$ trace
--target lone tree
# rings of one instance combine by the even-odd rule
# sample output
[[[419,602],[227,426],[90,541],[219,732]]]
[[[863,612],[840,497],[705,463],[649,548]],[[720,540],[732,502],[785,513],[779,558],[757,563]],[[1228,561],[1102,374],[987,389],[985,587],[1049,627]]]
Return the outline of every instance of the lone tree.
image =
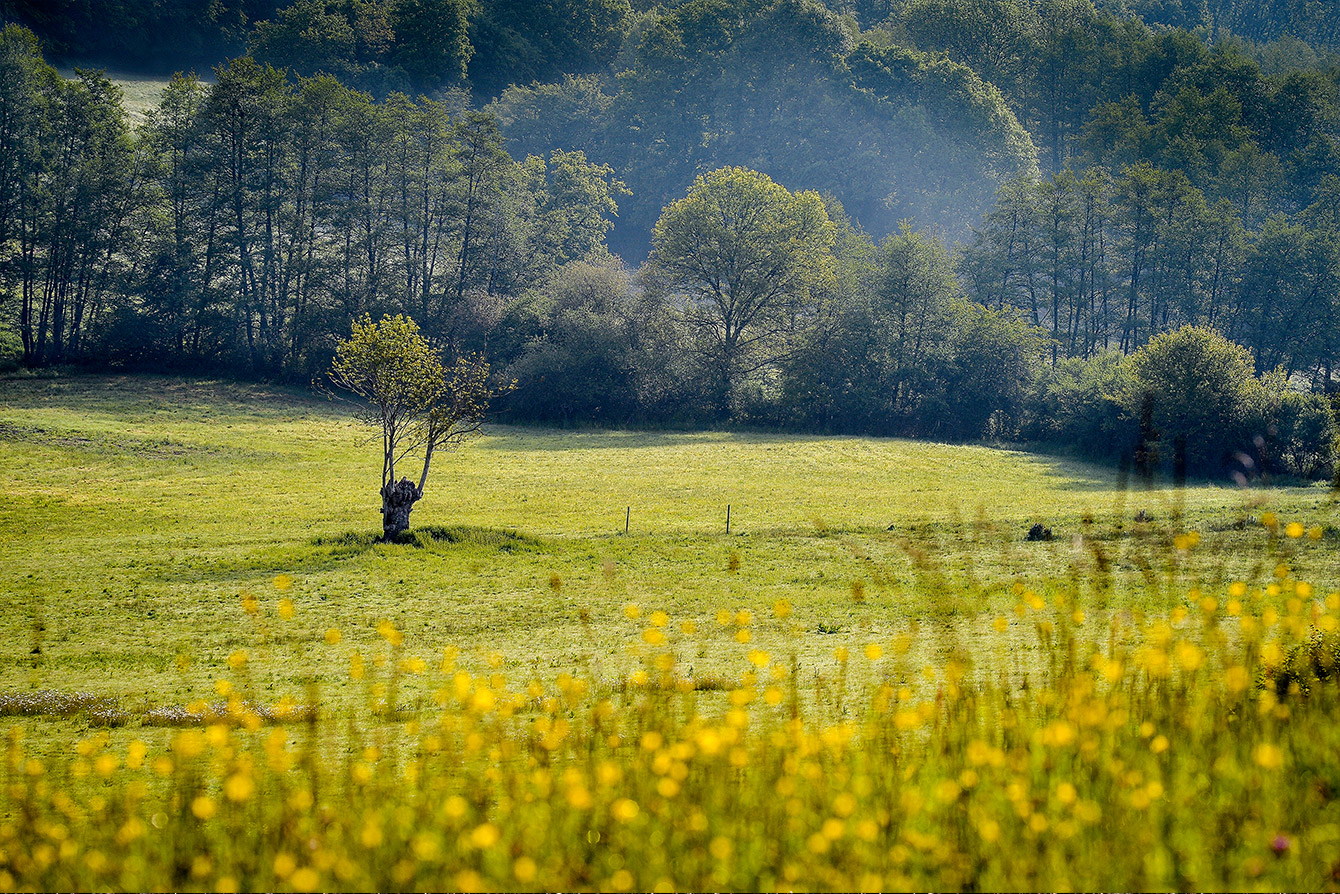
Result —
[[[351,336],[338,344],[330,375],[335,385],[365,399],[369,406],[359,414],[361,421],[381,428],[383,437],[382,506],[384,540],[394,540],[408,529],[411,509],[422,497],[431,461],[436,450],[455,446],[479,430],[492,394],[487,383],[489,366],[476,356],[460,358],[451,369],[421,334],[416,323],[405,316],[385,317],[375,324],[367,315],[353,323]],[[396,481],[396,465],[414,454],[422,453],[422,465],[417,484],[405,476]]]
[[[789,348],[788,340],[813,291],[833,276],[836,230],[819,195],[811,191],[792,193],[760,172],[733,166],[698,177],[686,196],[666,207],[654,228],[650,270],[671,288],[685,296],[685,321],[697,332],[710,372],[714,403],[723,417],[729,415],[732,392],[741,378],[778,359]]]

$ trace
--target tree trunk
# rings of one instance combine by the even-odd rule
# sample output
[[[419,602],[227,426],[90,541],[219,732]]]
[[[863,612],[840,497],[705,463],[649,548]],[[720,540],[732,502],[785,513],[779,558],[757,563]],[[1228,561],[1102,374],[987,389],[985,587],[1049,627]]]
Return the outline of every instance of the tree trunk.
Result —
[[[389,482],[382,488],[383,540],[390,541],[398,539],[409,527],[409,518],[414,504],[421,498],[422,493],[408,478],[402,478],[399,482],[393,483]]]
[[[1177,489],[1181,490],[1185,488],[1187,475],[1187,437],[1184,433],[1174,437],[1174,484]]]
[[[1158,443],[1160,434],[1153,424],[1153,412],[1154,398],[1152,392],[1143,393],[1139,425],[1139,439],[1134,456],[1135,469],[1146,490],[1152,489],[1154,475],[1159,465],[1159,456]]]

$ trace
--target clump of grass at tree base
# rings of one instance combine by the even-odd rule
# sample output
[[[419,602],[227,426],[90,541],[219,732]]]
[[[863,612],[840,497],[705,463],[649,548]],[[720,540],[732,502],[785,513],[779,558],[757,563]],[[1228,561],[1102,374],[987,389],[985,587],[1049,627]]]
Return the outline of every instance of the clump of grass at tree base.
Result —
[[[273,705],[265,719],[252,710],[253,657],[246,649],[233,652],[214,687],[230,710],[169,734],[131,728],[53,735],[38,719],[11,723],[0,819],[0,888],[385,889],[792,889],[1322,888],[1340,871],[1340,736],[1332,721],[1340,696],[1334,681],[1313,679],[1277,689],[1276,678],[1299,669],[1290,651],[1340,629],[1340,592],[1323,593],[1279,560],[1267,586],[1198,587],[1170,615],[1114,617],[1093,637],[1074,592],[1045,599],[1020,582],[1012,609],[989,623],[996,636],[1026,629],[1039,655],[1024,668],[1011,655],[958,649],[937,664],[914,658],[919,625],[836,652],[818,672],[794,658],[804,632],[786,599],[762,613],[723,607],[710,629],[630,601],[621,614],[627,642],[616,673],[583,670],[547,676],[508,675],[502,654],[477,674],[459,668],[457,652],[418,658],[412,640],[388,621],[378,625],[379,648],[353,649],[332,629],[321,643],[344,660],[363,707],[342,715],[297,710],[320,700],[317,686]],[[687,667],[704,639],[730,654],[736,673],[701,687]],[[433,704],[401,706],[407,679],[421,680]],[[1325,548],[1296,527],[1275,525],[1299,551]],[[292,601],[281,594],[270,606],[279,624],[298,624]],[[255,624],[262,599],[243,604]],[[758,648],[765,632],[779,648]]]

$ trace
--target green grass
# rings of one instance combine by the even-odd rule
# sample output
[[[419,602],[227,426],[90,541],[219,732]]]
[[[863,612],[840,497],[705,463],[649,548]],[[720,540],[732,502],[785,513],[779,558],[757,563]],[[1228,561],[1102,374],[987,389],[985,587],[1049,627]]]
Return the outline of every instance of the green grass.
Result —
[[[694,672],[705,676],[735,668],[748,647],[772,645],[766,630],[747,646],[714,619],[721,609],[765,616],[778,598],[793,604],[799,656],[822,673],[834,651],[922,625],[917,646],[930,661],[962,649],[1018,660],[989,623],[1017,603],[1016,580],[1045,593],[1084,575],[1090,623],[1099,625],[1112,611],[1165,610],[1188,601],[1189,582],[1260,581],[1270,575],[1276,541],[1255,521],[1263,507],[1334,534],[1335,507],[1327,488],[1246,490],[1205,483],[1177,491],[1125,491],[1111,469],[1010,450],[897,440],[714,433],[559,432],[494,426],[485,437],[436,461],[414,520],[416,545],[378,544],[378,446],[342,405],[303,392],[229,383],[148,377],[70,377],[0,381],[0,612],[0,690],[56,689],[173,703],[209,695],[228,655],[241,647],[264,658],[260,692],[296,695],[313,678],[333,693],[344,691],[349,650],[373,648],[383,618],[406,632],[409,648],[433,661],[446,648],[459,649],[463,666],[482,667],[497,652],[518,675],[600,663],[612,678],[629,662],[623,645],[642,628],[623,613],[629,602],[698,625]],[[1332,549],[1297,549],[1298,573],[1320,582],[1337,578]],[[295,618],[276,618],[278,574],[291,575]],[[1182,530],[1200,531],[1202,543],[1187,553],[1168,547]],[[1034,521],[1057,532],[1053,542],[1023,541]],[[258,620],[241,611],[241,593],[256,594],[264,610]],[[344,635],[338,648],[321,638],[332,627]]]
[[[419,889],[1318,889],[1340,873],[1340,777],[1335,768],[1339,607],[1336,506],[1328,488],[1128,490],[1111,470],[1013,451],[890,440],[718,434],[578,433],[500,428],[436,464],[409,544],[377,543],[378,446],[341,406],[300,391],[150,376],[0,379],[0,730],[4,730],[6,785],[0,789],[0,889],[362,890]],[[1057,533],[1050,543],[1023,539],[1035,521]]]
[[[112,74],[112,80],[123,92],[123,104],[132,123],[137,125],[145,122],[148,113],[157,108],[161,99],[162,90],[169,84],[167,79]]]

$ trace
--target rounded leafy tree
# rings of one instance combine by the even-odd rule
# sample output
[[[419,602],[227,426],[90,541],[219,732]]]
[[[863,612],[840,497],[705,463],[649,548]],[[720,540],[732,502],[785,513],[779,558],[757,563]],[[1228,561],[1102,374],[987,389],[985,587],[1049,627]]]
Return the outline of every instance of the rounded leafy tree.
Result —
[[[740,380],[790,352],[796,319],[805,316],[813,294],[833,277],[835,228],[819,195],[811,190],[793,193],[760,172],[731,166],[698,177],[686,196],[666,207],[654,228],[649,270],[665,287],[684,296],[683,317],[698,339],[698,351],[707,368],[715,408],[723,418],[731,412],[731,395]]]

